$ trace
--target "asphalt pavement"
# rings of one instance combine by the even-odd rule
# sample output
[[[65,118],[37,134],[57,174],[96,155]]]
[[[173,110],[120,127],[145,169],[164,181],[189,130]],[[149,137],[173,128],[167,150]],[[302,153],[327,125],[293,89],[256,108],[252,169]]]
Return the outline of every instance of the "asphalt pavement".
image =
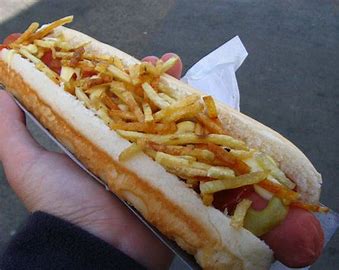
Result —
[[[296,144],[305,154],[323,176],[323,184],[321,202],[334,210],[339,212],[339,190],[337,186],[337,180],[339,160],[338,155],[338,119],[339,109],[338,105],[339,81],[338,71],[339,59],[339,4],[335,1],[329,0],[317,1],[311,0],[289,1],[273,0],[269,1],[257,0],[217,1],[213,0],[177,1],[172,0],[160,1],[129,1],[123,0],[109,1],[95,0],[71,1],[62,0],[58,1],[39,1],[16,15],[0,22],[0,40],[11,33],[23,31],[32,21],[48,22],[71,14],[75,15],[75,20],[71,27],[81,31],[99,40],[112,45],[138,58],[148,55],[160,55],[169,51],[175,52],[181,56],[186,70],[202,57],[236,35],[239,35],[250,55],[236,74],[241,94],[241,110],[246,114],[273,128]],[[0,169],[0,251],[4,249],[6,243],[26,217],[27,213],[7,184],[4,173]],[[311,269],[337,269],[339,265],[339,237],[337,232],[318,262]],[[29,124],[30,129],[36,139],[49,149],[58,150],[53,144],[33,126]],[[7,11],[0,6],[0,18]]]

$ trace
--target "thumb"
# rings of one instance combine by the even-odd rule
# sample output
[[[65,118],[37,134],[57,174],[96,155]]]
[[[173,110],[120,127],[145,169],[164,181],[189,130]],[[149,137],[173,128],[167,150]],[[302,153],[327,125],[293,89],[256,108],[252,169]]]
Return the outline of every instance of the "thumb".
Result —
[[[15,103],[12,97],[8,93],[4,91],[0,91],[0,161],[3,161],[4,165],[9,164],[15,164],[18,166],[24,162],[29,160],[36,155],[38,151],[41,151],[41,147],[37,144],[26,129],[25,120],[24,114]]]

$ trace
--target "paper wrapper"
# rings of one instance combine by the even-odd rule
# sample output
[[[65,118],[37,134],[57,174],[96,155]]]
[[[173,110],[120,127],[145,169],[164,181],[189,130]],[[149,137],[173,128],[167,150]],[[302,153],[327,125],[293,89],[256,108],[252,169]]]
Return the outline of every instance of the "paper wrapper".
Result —
[[[186,75],[181,79],[185,82],[196,88],[197,88],[234,108],[235,109],[240,110],[240,96],[237,82],[235,72],[244,61],[248,54],[239,37],[237,36],[210,53],[199,61],[187,71]],[[321,224],[325,234],[325,249],[327,244],[337,229],[339,224],[339,215],[335,212],[331,210],[328,214],[318,214],[316,215]],[[291,269],[277,261],[271,266],[271,270],[276,270]],[[301,269],[309,269],[309,267],[304,268],[298,268]]]

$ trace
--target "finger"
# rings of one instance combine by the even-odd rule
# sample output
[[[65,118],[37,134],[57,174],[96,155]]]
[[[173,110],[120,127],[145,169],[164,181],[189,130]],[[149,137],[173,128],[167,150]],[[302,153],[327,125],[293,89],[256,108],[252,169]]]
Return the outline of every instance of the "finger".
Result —
[[[183,65],[181,60],[179,56],[173,53],[165,53],[161,58],[164,62],[173,57],[177,57],[179,58],[178,60],[172,68],[167,71],[168,74],[178,79],[180,79],[182,74]]]
[[[158,57],[154,56],[148,56],[144,58],[143,57],[142,61],[152,63],[154,65],[156,65],[156,63],[159,59]]]
[[[14,160],[13,164],[19,165],[20,161],[22,162],[21,158],[29,159],[31,157],[37,153],[35,152],[41,149],[28,132],[25,125],[25,118],[23,113],[18,107],[15,103],[13,99],[8,93],[4,91],[0,91],[0,159],[2,161],[7,161],[12,164],[11,160]]]

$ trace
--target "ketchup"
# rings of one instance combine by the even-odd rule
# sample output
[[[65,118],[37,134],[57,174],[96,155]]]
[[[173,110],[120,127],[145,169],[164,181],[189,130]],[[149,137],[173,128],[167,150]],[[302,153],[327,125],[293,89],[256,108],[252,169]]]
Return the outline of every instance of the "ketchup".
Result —
[[[254,192],[253,184],[241,187],[237,188],[228,190],[224,190],[214,193],[214,195],[213,206],[223,212],[227,207],[227,209],[229,214],[233,213],[238,203],[243,199],[248,197],[248,196]]]
[[[88,70],[83,70],[82,73],[82,77],[86,78],[84,77],[90,77],[94,75],[97,75],[97,72],[96,71]]]
[[[60,59],[54,59],[52,55],[52,51],[51,50],[47,50],[42,57],[41,60],[43,62],[52,70],[57,73],[60,74],[61,70],[61,63]]]

